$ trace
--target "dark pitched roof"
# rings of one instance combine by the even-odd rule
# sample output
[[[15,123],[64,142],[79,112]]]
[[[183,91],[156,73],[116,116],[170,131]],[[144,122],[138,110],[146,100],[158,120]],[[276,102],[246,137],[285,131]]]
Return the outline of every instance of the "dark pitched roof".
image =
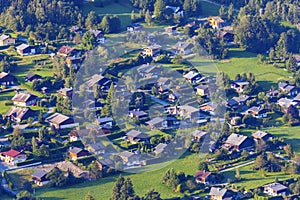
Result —
[[[23,120],[23,118],[26,114],[30,114],[33,113],[31,114],[35,113],[29,108],[11,107],[13,108],[10,108],[8,112],[4,115],[7,117],[14,116],[16,118],[20,118],[18,119]]]
[[[154,152],[157,153],[162,153],[168,145],[164,143],[159,143],[155,148]]]
[[[66,120],[73,119],[65,115],[58,113],[56,113],[46,118],[46,121],[52,123],[56,124],[60,124],[66,121]]]
[[[25,78],[28,80],[30,80],[35,77],[39,79],[40,77],[41,79],[41,76],[37,74],[31,73],[31,72],[27,74]]]
[[[165,119],[161,117],[156,117],[150,120],[151,121],[146,122],[146,124],[151,125],[153,125],[161,123],[165,121]]]
[[[30,93],[17,93],[12,99],[12,101],[23,102],[31,101],[32,100],[38,97]]]
[[[76,147],[70,147],[69,150],[70,153],[78,154],[79,153],[82,151],[83,151],[83,149]]]
[[[233,145],[239,146],[240,145],[248,138],[247,136],[236,134],[234,133],[232,134],[227,138],[226,143]]]
[[[120,157],[124,157],[129,158],[135,155],[134,153],[127,151],[122,151],[119,155]]]
[[[224,194],[226,194],[228,190],[224,188],[212,187],[210,191],[209,195],[214,196],[218,196],[222,197],[226,195]]]
[[[66,47],[65,45],[61,47],[58,51],[58,53],[63,54],[69,55],[75,48],[74,48],[67,46]]]
[[[40,178],[44,178],[42,177],[46,176],[47,173],[49,173],[45,170],[39,170],[35,171],[32,175],[32,177]]]

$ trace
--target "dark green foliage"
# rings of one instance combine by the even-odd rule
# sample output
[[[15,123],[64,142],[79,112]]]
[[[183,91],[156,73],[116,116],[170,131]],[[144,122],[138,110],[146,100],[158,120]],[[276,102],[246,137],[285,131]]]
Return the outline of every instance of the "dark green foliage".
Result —
[[[100,28],[106,33],[115,33],[119,32],[120,28],[121,28],[121,24],[120,20],[117,16],[113,16],[107,15],[105,16],[104,16],[100,24]]]

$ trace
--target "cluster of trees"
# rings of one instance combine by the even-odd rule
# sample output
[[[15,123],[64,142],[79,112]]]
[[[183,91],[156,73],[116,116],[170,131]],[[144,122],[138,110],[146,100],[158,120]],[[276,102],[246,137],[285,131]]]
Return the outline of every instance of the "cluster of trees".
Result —
[[[14,62],[13,61],[12,57],[9,56],[5,54],[0,54],[0,72],[12,72],[17,68],[17,64]]]
[[[59,96],[58,98],[57,96],[56,107],[56,111],[63,114],[67,115],[71,115],[72,113],[72,103],[71,99],[67,98],[66,98]]]
[[[148,193],[143,196],[145,197],[140,197],[136,195],[134,190],[132,182],[130,178],[126,178],[126,180],[123,176],[119,176],[113,188],[112,194],[110,200],[161,200],[160,195],[160,194],[152,189]],[[92,198],[86,198],[87,200]],[[88,195],[86,196],[90,196],[92,195]]]
[[[287,30],[287,28],[281,26],[279,22],[287,21],[293,24],[299,23],[299,12],[297,12],[299,6],[290,1],[281,0],[269,2],[265,1],[254,0],[250,0],[248,4],[241,9],[237,19],[234,24],[235,36],[235,41],[242,46],[253,52],[260,53],[264,53],[275,47],[278,52],[278,57],[281,58],[285,52],[299,52],[299,48],[293,41],[299,40],[299,31],[293,30]],[[284,13],[281,17],[280,13]]]
[[[88,15],[85,21],[85,27],[89,29],[101,29],[106,33],[115,33],[119,31],[121,27],[121,23],[119,18],[117,16],[105,15],[102,19],[93,11],[91,11]]]

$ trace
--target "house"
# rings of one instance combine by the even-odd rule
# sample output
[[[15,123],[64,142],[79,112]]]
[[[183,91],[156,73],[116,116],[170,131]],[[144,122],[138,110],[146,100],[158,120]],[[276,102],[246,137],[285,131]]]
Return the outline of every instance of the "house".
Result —
[[[80,124],[76,123],[75,123],[74,119],[65,115],[58,113],[56,113],[50,116],[45,119],[46,122],[50,123],[50,126],[54,126],[57,129],[61,129],[77,127]]]
[[[272,90],[268,91],[266,95],[268,95],[266,96],[272,99],[273,98],[277,98],[279,94],[279,91],[277,90]]]
[[[84,130],[74,130],[70,131],[70,142],[78,141],[79,140],[83,139],[83,138],[88,136],[91,130],[87,129],[82,129]]]
[[[299,55],[297,56],[293,56],[296,62],[298,67],[300,67],[300,56]]]
[[[138,73],[143,77],[141,78],[151,78],[155,77],[155,78],[159,76],[161,74],[162,70],[163,70],[161,66],[154,65],[150,65],[149,63],[143,65],[138,68],[137,69]]]
[[[88,152],[86,150],[76,147],[70,147],[68,152],[71,159],[73,160],[77,160],[79,158],[84,157],[88,155]]]
[[[122,151],[119,155],[123,162],[123,165],[129,166],[136,165],[140,164],[140,160],[139,155],[136,154],[128,151]]]
[[[112,82],[109,78],[106,77],[99,74],[96,74],[92,76],[91,79],[86,82],[86,86],[87,84],[88,88],[93,89],[93,86],[98,85],[99,85],[101,90],[106,91],[108,91]]]
[[[206,113],[209,113],[211,115],[215,115],[215,111],[219,104],[216,102],[208,102],[200,105],[200,110]],[[225,114],[225,110],[224,108],[224,112]]]
[[[12,150],[7,151],[2,153],[2,158],[1,156],[2,161],[10,165],[16,165],[17,163],[24,162],[27,158],[26,154],[23,153],[19,151],[11,149]]]
[[[290,96],[296,96],[298,93],[298,88],[295,86],[290,84],[289,81],[285,81],[287,82],[279,82],[278,85],[279,90],[286,94]]]
[[[79,53],[76,49],[68,46],[63,45],[65,46],[63,46],[58,50],[57,55],[67,57],[74,56],[78,53]]]
[[[26,120],[30,117],[34,117],[35,116],[35,112],[29,108],[12,107],[11,107],[7,113],[6,112],[5,117],[9,118],[13,121],[16,122],[20,122],[24,120]]]
[[[236,103],[237,101],[238,106],[242,106],[247,104],[245,103],[252,98],[251,97],[247,95],[241,95],[238,97],[234,97],[231,99],[235,101]]]
[[[147,113],[143,111],[137,110],[133,110],[129,112],[129,116],[132,118],[141,119],[148,117],[148,113]]]
[[[233,42],[234,42],[234,34],[230,32],[224,31],[222,31],[218,33],[217,36],[219,38],[224,40],[224,41],[228,43]]]
[[[94,144],[90,144],[86,145],[86,149],[90,152],[94,154],[104,154],[105,152],[105,146],[100,142],[98,142]]]
[[[152,119],[151,120],[146,122],[147,125],[152,129],[163,129],[168,128],[167,120],[164,118],[160,117],[156,117]]]
[[[241,135],[233,133],[233,134],[230,135],[225,142],[224,147],[229,150],[234,149],[238,151],[247,150],[252,150],[250,149],[254,148],[254,140],[246,136]]]
[[[127,138],[130,143],[134,144],[138,142],[147,142],[149,138],[150,137],[146,134],[142,132],[135,130],[130,130],[130,131],[126,133]]]
[[[234,116],[236,117],[232,117],[230,121],[230,124],[234,126],[237,126],[241,124],[242,120],[240,116]]]
[[[0,84],[5,86],[9,86],[17,84],[17,80],[15,76],[11,75],[10,73],[2,72],[0,74]]]
[[[168,35],[174,35],[174,34],[179,32],[177,30],[178,26],[170,26],[165,28],[165,33]]]
[[[186,55],[193,53],[192,48],[195,46],[191,43],[185,42],[177,42],[173,48],[173,50],[175,54]]]
[[[267,114],[268,110],[264,108],[255,106],[252,107],[245,111],[247,112],[244,113],[252,115],[253,117],[260,118],[266,118],[267,116]]]
[[[296,102],[290,99],[286,98],[280,98],[277,102],[277,104],[281,106],[284,110],[287,110],[290,106],[294,105],[292,106],[297,106],[298,104],[298,102]]]
[[[159,143],[154,149],[154,151],[153,151],[156,156],[158,156],[165,152],[166,152],[167,147],[168,145],[164,143]]]
[[[226,200],[233,199],[229,197],[233,197],[228,189],[224,188],[215,187],[211,187],[211,189],[209,193],[211,200]]]
[[[28,82],[32,82],[36,80],[40,80],[43,78],[41,76],[30,72],[30,73],[27,74],[25,78],[25,81]]]
[[[252,134],[252,137],[256,140],[261,140],[268,141],[272,139],[272,135],[264,131],[261,131],[259,130],[255,132]]]
[[[188,72],[188,73],[184,75],[184,78],[191,83],[194,84],[200,81],[202,77],[203,76],[199,73],[194,71],[192,71]]]
[[[66,62],[69,68],[72,67],[76,70],[78,70],[80,67],[82,63],[82,57],[81,57],[71,56],[73,57],[68,57],[66,58]]]
[[[93,33],[96,39],[97,43],[104,43],[105,37],[104,36],[104,32],[101,30],[89,30],[89,32]]]
[[[39,169],[36,171],[31,175],[32,179],[37,186],[43,186],[49,183],[51,181],[47,178],[47,174],[51,172],[53,168],[51,170]]]
[[[207,132],[205,131],[199,130],[195,130],[192,135],[193,135],[194,139],[199,142],[203,140],[202,139],[207,135]]]
[[[175,116],[179,116],[183,118],[184,119],[188,119],[192,120],[194,119],[198,119],[200,114],[199,111],[200,110],[196,108],[188,105],[184,105],[182,106],[178,106],[170,107],[166,108],[166,112],[170,114]]]
[[[161,50],[161,46],[156,44],[153,45],[145,47],[144,48],[143,54],[147,56],[151,56],[151,57],[159,55]]]
[[[196,178],[195,182],[196,180],[196,183],[202,183],[206,185],[210,185],[209,184],[214,182],[214,178],[211,172],[205,170],[201,170],[197,172],[194,176]]]
[[[169,85],[171,83],[171,79],[168,77],[159,77],[156,83],[158,87],[159,86],[164,85]]]
[[[172,101],[170,102],[174,102],[178,100],[179,100],[179,99],[182,95],[178,92],[172,92],[168,94],[168,96],[167,100]]]
[[[30,93],[17,93],[12,99],[14,105],[17,106],[21,106],[23,107],[35,105],[36,102],[38,97]]]
[[[73,92],[73,88],[72,87],[70,88],[63,88],[57,91],[59,97],[60,96],[66,98],[72,98]]]
[[[12,38],[8,35],[1,35],[0,38],[0,46],[3,46],[14,45],[16,40],[15,38]]]
[[[209,86],[207,85],[199,85],[195,88],[196,90],[196,94],[200,96],[209,96]]]
[[[239,81],[233,81],[231,84],[231,88],[234,89],[239,93],[244,91],[245,87],[249,85],[250,83],[247,81],[237,80]]]
[[[281,196],[279,195],[285,196],[287,192],[288,188],[285,186],[279,183],[275,182],[275,183],[268,184],[263,186],[264,188],[264,193],[265,193],[271,196]]]
[[[78,34],[82,35],[82,30],[83,32],[82,28],[81,28],[77,26],[73,26],[70,28],[70,32],[73,33],[80,33]]]
[[[101,127],[102,127],[106,128],[111,129],[113,125],[113,118],[109,117],[104,117],[96,119],[95,123]]]
[[[221,17],[217,16],[213,17],[211,17],[207,19],[209,23],[212,27],[214,29],[219,29],[225,26],[225,22]]]
[[[36,50],[34,46],[31,46],[27,44],[22,44],[16,47],[16,49],[18,54],[22,56],[31,55],[35,54],[36,52]]]
[[[130,32],[134,32],[139,31],[144,27],[142,25],[135,23],[133,24],[132,24],[128,26],[127,27],[127,31]]]
[[[169,9],[173,11],[173,14],[175,14],[182,17],[184,13],[182,9],[180,7],[170,6],[168,5],[164,8]]]

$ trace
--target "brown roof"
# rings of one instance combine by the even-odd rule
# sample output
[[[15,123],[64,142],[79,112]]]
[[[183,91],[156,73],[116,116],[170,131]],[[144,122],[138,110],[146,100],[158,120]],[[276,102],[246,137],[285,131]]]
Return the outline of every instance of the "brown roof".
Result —
[[[60,124],[64,122],[69,119],[71,118],[69,117],[59,113],[56,113],[52,115],[45,119],[47,120],[45,121],[56,124]]]
[[[63,54],[69,55],[75,48],[74,48],[67,46],[62,46],[58,51],[58,53]]]
[[[12,99],[12,101],[21,102],[26,102],[36,98],[38,97],[34,95],[29,93],[17,93]]]
[[[195,174],[196,179],[197,178],[207,178],[211,173],[211,172],[203,170],[201,170],[199,171]]]
[[[30,112],[34,112],[29,108],[25,108],[14,107],[10,108],[8,112],[4,115],[7,117],[11,117],[10,116],[14,115],[15,118],[18,118],[22,120],[25,115]]]

